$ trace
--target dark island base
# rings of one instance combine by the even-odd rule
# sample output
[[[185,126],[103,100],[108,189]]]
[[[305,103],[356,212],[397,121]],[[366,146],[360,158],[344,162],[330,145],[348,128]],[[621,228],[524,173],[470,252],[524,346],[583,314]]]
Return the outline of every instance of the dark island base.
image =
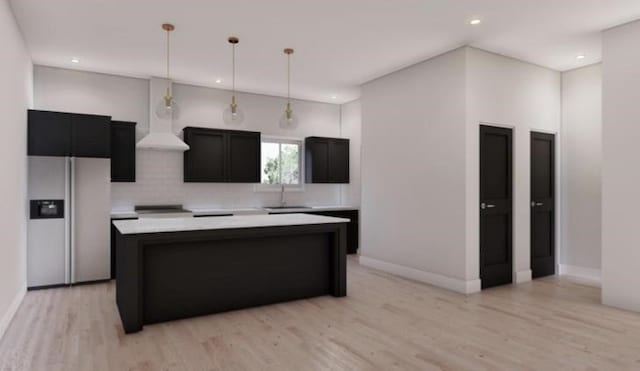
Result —
[[[329,294],[337,297],[346,296],[346,224],[330,224],[164,233],[133,235],[123,235],[118,232],[116,237],[117,265],[116,299],[125,332],[130,333],[142,330],[143,325],[165,321]]]

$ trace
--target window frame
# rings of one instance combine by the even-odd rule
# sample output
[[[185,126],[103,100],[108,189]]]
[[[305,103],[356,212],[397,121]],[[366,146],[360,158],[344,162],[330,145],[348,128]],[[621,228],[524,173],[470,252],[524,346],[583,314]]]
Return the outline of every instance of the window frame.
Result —
[[[279,146],[279,161],[281,161],[281,144],[294,144],[299,146],[299,154],[298,158],[299,172],[299,184],[284,184],[286,191],[304,191],[305,183],[304,153],[305,149],[305,142],[303,138],[265,135],[261,135],[260,142],[261,148],[264,142],[271,143],[277,143]],[[262,183],[263,169],[262,158],[261,156],[260,167],[260,183],[255,185],[255,192],[280,192],[282,188],[282,183],[272,184],[268,184]]]

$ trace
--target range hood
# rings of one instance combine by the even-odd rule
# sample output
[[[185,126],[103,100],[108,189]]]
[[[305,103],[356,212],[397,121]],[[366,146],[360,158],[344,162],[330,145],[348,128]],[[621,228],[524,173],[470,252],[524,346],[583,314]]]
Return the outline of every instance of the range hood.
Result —
[[[151,77],[149,87],[150,91],[149,112],[149,133],[139,141],[135,146],[139,149],[170,150],[175,151],[186,151],[190,147],[180,139],[173,131],[173,120],[171,117],[163,118],[157,116],[155,110],[157,103],[162,100],[168,83],[171,83],[167,80],[161,78]]]

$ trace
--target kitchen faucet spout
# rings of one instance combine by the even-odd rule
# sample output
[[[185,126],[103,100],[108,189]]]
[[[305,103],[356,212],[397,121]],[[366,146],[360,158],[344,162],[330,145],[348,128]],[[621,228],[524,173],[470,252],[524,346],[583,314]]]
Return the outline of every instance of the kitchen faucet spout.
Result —
[[[281,193],[280,206],[282,207],[286,206],[285,193],[285,186],[283,183],[281,186]]]

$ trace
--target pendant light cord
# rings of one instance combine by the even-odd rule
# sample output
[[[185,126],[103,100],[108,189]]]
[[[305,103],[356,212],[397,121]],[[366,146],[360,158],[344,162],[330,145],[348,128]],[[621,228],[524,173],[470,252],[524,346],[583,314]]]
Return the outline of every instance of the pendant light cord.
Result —
[[[166,64],[167,68],[166,69],[166,77],[168,86],[167,87],[167,91],[171,96],[171,92],[170,71],[170,32],[171,31],[167,30],[167,47]]]
[[[236,69],[235,62],[235,53],[236,43],[232,44],[232,90],[234,97],[235,95],[235,73]]]
[[[290,74],[291,76],[290,69],[291,71],[290,63],[290,59],[291,55],[289,54],[287,54],[288,64],[287,68],[288,82],[288,90],[287,95],[288,99],[288,103],[290,103]]]

